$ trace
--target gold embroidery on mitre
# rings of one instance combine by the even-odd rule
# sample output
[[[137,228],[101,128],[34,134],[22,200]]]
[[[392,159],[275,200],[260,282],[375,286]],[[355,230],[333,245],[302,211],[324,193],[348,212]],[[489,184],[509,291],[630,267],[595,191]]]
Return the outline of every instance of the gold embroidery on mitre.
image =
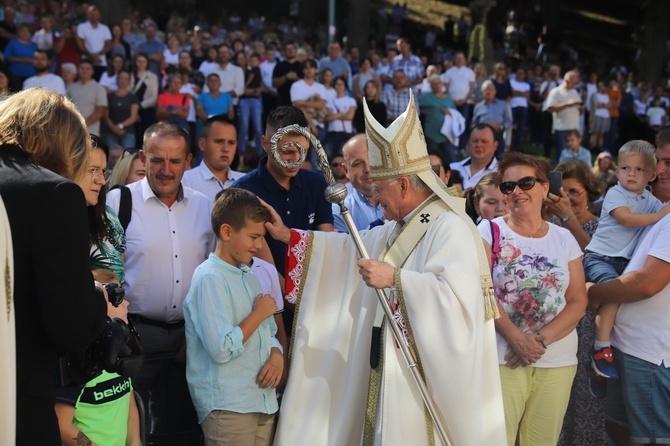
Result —
[[[430,169],[430,165],[425,138],[418,115],[412,92],[410,88],[410,98],[407,109],[387,129],[380,125],[372,115],[364,100],[364,114],[366,125],[366,133],[370,166],[370,175],[372,179],[389,179],[419,173]]]

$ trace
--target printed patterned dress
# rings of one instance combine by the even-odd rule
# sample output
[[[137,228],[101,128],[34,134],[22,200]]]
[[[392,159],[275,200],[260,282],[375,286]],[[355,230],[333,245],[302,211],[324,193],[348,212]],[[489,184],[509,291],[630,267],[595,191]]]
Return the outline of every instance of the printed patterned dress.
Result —
[[[105,230],[106,236],[100,243],[91,245],[90,258],[91,269],[106,269],[110,270],[116,274],[120,283],[123,284],[125,280],[124,267],[122,256],[126,248],[126,241],[125,234],[117,216],[113,209],[106,205],[107,221]]]

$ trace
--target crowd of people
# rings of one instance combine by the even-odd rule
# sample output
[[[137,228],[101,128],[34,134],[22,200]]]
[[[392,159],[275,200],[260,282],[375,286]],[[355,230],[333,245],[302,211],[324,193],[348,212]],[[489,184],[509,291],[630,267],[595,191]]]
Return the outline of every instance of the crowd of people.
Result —
[[[340,42],[310,41],[301,26],[275,25],[252,16],[244,27],[239,19],[225,27],[201,24],[187,30],[185,20],[174,14],[161,31],[152,17],[106,27],[95,5],[40,11],[3,6],[0,39],[5,58],[0,81],[0,128],[0,190],[14,241],[13,284],[4,284],[16,308],[16,444],[160,444],[178,438],[186,444],[215,444],[441,444],[443,432],[456,444],[550,445],[660,443],[670,438],[666,328],[670,271],[670,130],[664,128],[670,103],[667,90],[638,81],[619,64],[608,73],[585,73],[575,68],[514,57],[495,63],[491,77],[484,63],[466,59],[467,35],[453,34],[454,50],[443,60],[398,34],[362,57],[355,46],[343,51]],[[144,362],[138,370],[109,367],[74,387],[56,379],[56,351],[80,352],[112,324],[120,324],[141,338]],[[348,215],[325,199],[326,180],[314,151],[321,144],[335,180],[346,187]],[[278,130],[294,124],[309,130],[311,138],[289,132],[271,143]],[[393,317],[380,311],[375,290],[384,290]],[[360,231],[369,259],[364,259],[349,232]],[[419,379],[404,370],[407,361],[417,361]],[[114,284],[124,288],[122,299],[113,298]],[[414,357],[404,358],[399,343],[405,343]],[[424,397],[440,410],[424,410]]]
[[[395,7],[388,17],[380,9],[380,27],[365,54],[356,46],[343,47],[340,41],[329,42],[321,24],[310,30],[293,17],[274,21],[252,15],[245,24],[236,13],[210,26],[200,19],[183,17],[176,13],[158,23],[154,18],[129,17],[116,24],[104,24],[99,10],[93,6],[68,4],[32,7],[20,14],[12,4],[0,9],[0,49],[4,56],[0,93],[40,85],[68,95],[82,112],[92,133],[99,134],[110,148],[110,167],[125,148],[135,147],[147,127],[158,121],[175,122],[189,131],[195,144],[207,117],[226,113],[236,124],[241,158],[252,168],[262,152],[260,139],[267,114],[278,105],[296,105],[306,113],[309,126],[332,156],[351,135],[364,131],[362,104],[364,98],[380,123],[392,122],[406,107],[409,88],[417,97],[429,147],[444,152],[451,163],[463,157],[471,127],[486,121],[495,128],[499,155],[508,149],[540,154],[558,160],[564,156],[566,130],[576,130],[591,153],[607,150],[614,154],[624,142],[636,138],[653,142],[653,134],[666,125],[670,104],[667,85],[637,80],[636,73],[617,61],[611,68],[587,64],[541,43],[536,57],[518,49],[519,42],[511,37],[521,28],[512,12],[506,32],[491,31],[495,51],[484,60],[471,49],[472,22],[448,20],[443,31],[426,27],[424,39],[402,37],[402,31],[409,28],[403,7]],[[573,70],[574,75],[562,82],[561,70]]]

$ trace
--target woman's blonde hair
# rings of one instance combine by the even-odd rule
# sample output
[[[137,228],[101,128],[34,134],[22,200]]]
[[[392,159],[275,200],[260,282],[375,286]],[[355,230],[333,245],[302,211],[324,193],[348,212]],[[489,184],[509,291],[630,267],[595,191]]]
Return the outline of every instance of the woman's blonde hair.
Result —
[[[131,153],[133,154],[124,152],[120,160],[115,165],[110,178],[109,187],[110,189],[117,185],[125,186],[127,183],[127,179],[131,169],[133,161],[139,157],[139,152]]]
[[[12,95],[0,103],[0,145],[13,144],[20,146],[30,157],[34,163],[75,182],[82,178],[86,172],[91,151],[91,140],[84,119],[71,101],[64,96],[43,88],[31,88]]]

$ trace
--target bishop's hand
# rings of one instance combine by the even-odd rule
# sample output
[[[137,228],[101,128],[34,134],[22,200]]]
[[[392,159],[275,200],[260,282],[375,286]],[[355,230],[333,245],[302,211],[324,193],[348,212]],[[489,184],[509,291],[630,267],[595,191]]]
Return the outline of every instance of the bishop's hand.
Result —
[[[269,211],[272,217],[273,222],[266,222],[265,226],[267,230],[274,239],[281,241],[287,244],[290,242],[290,229],[286,226],[284,224],[281,218],[274,208],[267,203],[263,200],[259,198],[259,200],[264,207]]]
[[[395,269],[391,265],[377,260],[369,259],[360,259],[356,262],[359,268],[359,272],[367,285],[372,288],[376,288],[380,289],[393,287],[394,283]]]

